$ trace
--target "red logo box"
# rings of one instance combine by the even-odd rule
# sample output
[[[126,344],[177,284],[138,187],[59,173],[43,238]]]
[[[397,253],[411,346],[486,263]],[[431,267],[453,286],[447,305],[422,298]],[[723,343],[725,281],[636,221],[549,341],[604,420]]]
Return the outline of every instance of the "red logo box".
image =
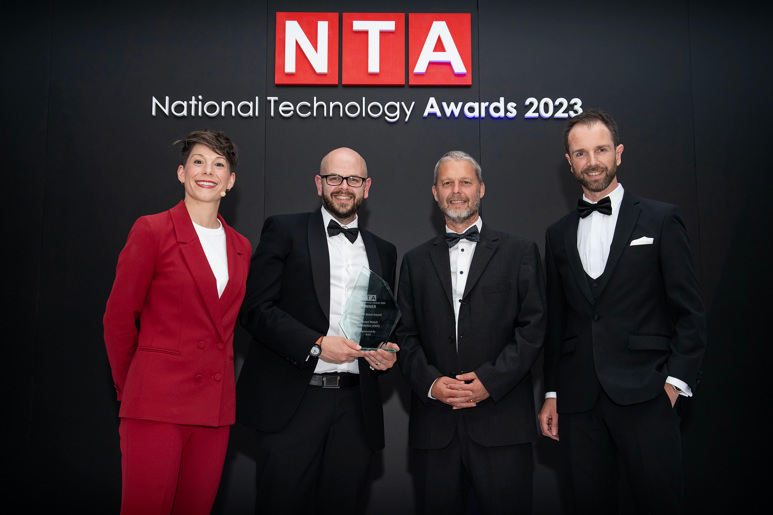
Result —
[[[405,85],[405,15],[401,13],[344,13],[342,31],[342,84],[347,85]]]
[[[446,86],[470,86],[472,82],[471,55],[471,17],[469,13],[409,13],[409,85]]]
[[[338,13],[330,13],[276,12],[275,85],[338,85],[338,49],[339,17]]]

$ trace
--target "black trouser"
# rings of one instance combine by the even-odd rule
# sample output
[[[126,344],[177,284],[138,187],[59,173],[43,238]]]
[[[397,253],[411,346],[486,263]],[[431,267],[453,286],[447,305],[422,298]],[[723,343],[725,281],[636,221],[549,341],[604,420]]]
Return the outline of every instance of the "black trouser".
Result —
[[[257,483],[256,514],[354,514],[363,512],[359,505],[367,485],[368,467],[373,454],[366,439],[359,387],[332,389],[310,386],[289,424],[279,432],[273,433],[258,432],[257,445]]]
[[[622,463],[629,482],[636,514],[680,514],[683,485],[679,418],[665,391],[656,398],[647,402],[626,406],[617,405],[602,392],[593,409],[582,413],[560,413],[558,417],[560,444],[564,461],[569,471],[577,514],[618,514],[619,491],[617,487],[618,463]]]

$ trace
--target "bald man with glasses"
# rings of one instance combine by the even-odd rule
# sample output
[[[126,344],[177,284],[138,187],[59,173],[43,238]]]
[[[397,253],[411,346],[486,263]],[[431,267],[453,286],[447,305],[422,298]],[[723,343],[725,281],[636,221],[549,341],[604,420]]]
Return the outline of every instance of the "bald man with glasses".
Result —
[[[264,224],[260,242],[252,258],[245,299],[239,319],[254,338],[237,384],[237,420],[257,430],[257,484],[256,513],[363,513],[363,493],[366,489],[369,464],[374,453],[384,447],[383,415],[378,376],[391,369],[396,361],[397,344],[387,343],[389,350],[363,350],[357,343],[346,338],[338,324],[350,292],[364,266],[384,279],[394,291],[396,264],[396,247],[360,227],[357,212],[372,186],[364,159],[352,149],[339,148],[324,156],[315,183],[323,206],[314,212],[269,217]]]

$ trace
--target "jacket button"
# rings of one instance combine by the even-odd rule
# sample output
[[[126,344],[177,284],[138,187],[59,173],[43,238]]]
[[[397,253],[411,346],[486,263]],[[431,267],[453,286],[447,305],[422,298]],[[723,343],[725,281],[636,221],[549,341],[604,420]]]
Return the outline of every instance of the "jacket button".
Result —
[[[220,380],[221,382],[222,377],[220,373],[218,373],[214,375],[214,380],[219,382]]]
[[[206,342],[202,341],[199,341],[198,344],[198,348],[200,349],[204,349],[206,345]]]
[[[218,349],[223,350],[225,346],[223,342],[219,342],[218,345]]]
[[[597,321],[601,318],[600,317],[598,314],[594,314],[593,316],[593,320],[596,321]]]
[[[194,377],[195,381],[197,382],[201,382],[202,378],[202,375],[200,374],[196,374]]]

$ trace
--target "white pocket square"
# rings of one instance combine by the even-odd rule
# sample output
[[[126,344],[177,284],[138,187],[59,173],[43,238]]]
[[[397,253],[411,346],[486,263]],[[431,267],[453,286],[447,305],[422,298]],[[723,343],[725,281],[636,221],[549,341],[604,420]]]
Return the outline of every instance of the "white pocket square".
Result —
[[[653,244],[654,243],[654,239],[650,237],[642,237],[635,240],[631,241],[630,246],[649,245]]]

